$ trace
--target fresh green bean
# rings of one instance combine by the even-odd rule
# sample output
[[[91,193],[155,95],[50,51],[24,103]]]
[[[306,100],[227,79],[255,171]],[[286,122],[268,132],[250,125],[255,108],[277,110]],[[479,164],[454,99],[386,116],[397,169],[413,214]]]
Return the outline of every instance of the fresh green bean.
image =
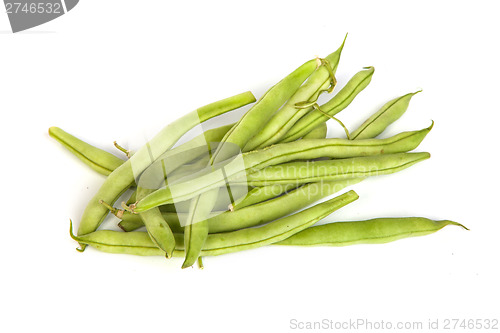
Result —
[[[144,211],[160,205],[186,200],[216,187],[223,186],[227,180],[232,181],[239,178],[243,178],[246,174],[252,173],[271,165],[275,165],[289,161],[314,159],[319,157],[342,158],[403,152],[412,150],[418,146],[431,129],[431,127],[418,131],[404,132],[386,139],[349,140],[343,139],[329,139],[301,140],[292,143],[278,144],[265,149],[242,154],[246,169],[242,170],[241,163],[230,162],[223,166],[224,172],[218,170],[184,182],[174,184],[158,190],[141,200],[133,209],[137,212]]]
[[[380,218],[362,221],[338,222],[329,223],[310,227],[282,241],[272,244],[276,245],[301,246],[345,246],[359,244],[381,244],[390,242],[405,238],[427,235],[438,231],[448,225],[456,225],[468,230],[466,227],[459,223],[447,220],[436,221],[425,218],[417,217],[407,217],[403,218]],[[180,228],[175,230],[176,234],[184,231]],[[132,223],[128,224],[124,224],[132,227]],[[143,226],[140,223],[138,227]]]
[[[245,228],[252,227],[263,224],[293,213],[308,206],[345,188],[360,182],[362,178],[346,179],[334,182],[320,182],[307,184],[289,192],[285,195],[263,202],[254,205],[248,206],[232,212],[228,211],[221,213],[215,213],[207,219],[209,229],[209,233],[216,233],[232,231]],[[119,225],[124,231],[131,231],[137,229],[143,225],[137,215],[125,212]],[[164,213],[164,218],[169,224],[173,232],[182,232],[182,228],[179,221],[185,218],[181,213],[175,216],[171,213]]]
[[[83,235],[95,231],[107,215],[108,211],[100,202],[102,200],[112,205],[135,181],[135,176],[143,171],[158,157],[173,146],[177,140],[191,128],[206,120],[253,102],[255,98],[249,91],[208,105],[200,108],[182,117],[166,127],[158,134],[144,147],[139,150],[127,161],[113,171],[106,179],[104,183],[96,194],[90,201],[85,210],[80,223],[78,231],[78,235]]]
[[[79,139],[57,127],[49,127],[49,135],[56,140],[88,166],[99,173],[107,176],[115,169],[125,162],[116,156],[101,149],[95,147]]]
[[[231,129],[221,141],[213,159],[217,162],[233,156],[239,153],[247,143],[268,121],[273,115],[299,88],[302,84],[316,69],[317,65],[316,60],[313,59],[305,63],[268,90],[250,110],[242,116],[235,126]]]
[[[191,156],[210,155],[213,148],[214,140],[218,140],[222,139],[221,132],[226,133],[233,125],[228,125],[211,132],[206,132],[192,140],[172,150],[166,151],[158,161],[152,164],[141,177],[139,186],[137,192],[137,200],[140,200],[149,194],[158,187],[153,185],[155,176],[162,175],[163,181],[176,177],[171,172],[179,169],[178,167],[186,162],[189,157],[192,160]],[[175,248],[175,238],[167,222],[163,217],[158,207],[138,214],[146,227],[148,233],[155,244],[161,249],[165,251],[167,259],[171,257]],[[155,166],[161,168],[163,172],[161,173],[154,169]],[[153,178],[144,176],[144,174],[149,174],[153,172]],[[193,153],[194,150],[199,151],[201,148],[201,153]],[[151,184],[154,187],[150,188]]]
[[[251,190],[247,193],[245,197],[241,197],[240,199],[229,205],[229,210],[232,211],[238,210],[245,207],[260,203],[279,196],[298,187],[298,184],[292,183],[294,184],[288,184],[282,185],[280,184],[261,187],[256,187]]]
[[[118,167],[125,162],[125,161],[108,152],[87,143],[77,138],[57,127],[51,127],[48,134],[55,139],[86,164],[99,173],[107,176]],[[203,168],[207,163],[209,154],[202,154],[207,152],[207,149],[203,147],[203,142],[216,144],[234,124],[229,124],[205,131],[203,134],[181,145],[170,150],[163,155],[162,158],[169,158],[175,155],[177,159],[182,156],[182,160],[188,162],[192,160],[197,160],[196,164],[203,163]],[[135,202],[135,200],[128,203],[129,204]],[[201,154],[201,157],[196,155]]]
[[[427,235],[435,232],[449,225],[456,225],[468,230],[466,227],[459,223],[447,220],[436,221],[425,218],[417,217],[409,217],[405,218],[380,218],[363,221],[345,222],[335,222],[311,227],[296,234],[283,241],[274,244],[279,245],[314,246],[344,246],[358,244],[379,244],[386,243],[401,239],[410,237]]]
[[[269,121],[263,126],[262,130],[249,141],[243,149],[243,152],[265,147],[278,142],[303,115],[312,111],[312,107],[308,108],[297,108],[295,104],[306,101],[316,101],[321,93],[328,90],[328,88],[333,89],[336,82],[331,82],[334,78],[345,42],[345,38],[343,42],[337,50],[326,57],[325,60],[300,88],[295,92],[281,109],[277,111]]]
[[[228,196],[228,191],[226,187],[220,187],[216,202],[213,208],[214,211],[224,211],[228,210],[231,202],[230,198]],[[174,204],[164,205],[159,207],[162,212],[174,212],[185,213],[189,211],[190,205],[190,201],[181,201]],[[249,192],[249,187],[245,186],[235,186],[231,188],[231,193],[234,199],[242,200]]]
[[[299,184],[323,181],[333,181],[358,177],[365,177],[379,175],[391,174],[407,168],[430,157],[429,153],[423,152],[421,153],[401,153],[377,155],[373,156],[305,162],[292,162],[268,167],[253,173],[246,176],[242,183],[254,186],[266,186],[276,184],[289,184],[295,182]],[[237,180],[234,184],[239,184]]]
[[[304,64],[279,82],[266,92],[266,94],[247,112],[242,117],[222,139],[210,161],[210,166],[238,154],[248,141],[267,121],[295,92],[310,75],[315,69],[316,65],[314,59]],[[190,267],[197,261],[205,240],[208,234],[208,226],[206,221],[203,217],[208,215],[212,209],[210,205],[215,203],[217,194],[217,190],[210,190],[192,197],[190,214],[186,222],[187,226],[184,236],[184,243],[186,247],[186,256],[182,268]]]
[[[327,135],[327,130],[328,130],[326,122],[324,122],[320,124],[308,133],[301,138],[303,139],[325,139]]]
[[[380,134],[391,124],[402,116],[407,109],[411,98],[420,91],[407,94],[392,100],[387,103],[379,110],[365,121],[361,126],[351,133],[350,138],[353,139],[361,139],[374,138]]]
[[[321,106],[321,110],[331,116],[335,115],[347,107],[361,91],[365,89],[370,82],[374,72],[374,67],[369,67],[365,70],[363,70],[354,75],[344,87],[329,101]],[[280,142],[289,142],[297,140],[303,136],[321,123],[330,119],[328,116],[324,115],[320,112],[313,110],[304,116],[294,124],[286,134],[280,140]]]
[[[311,207],[293,215],[288,216],[256,228],[249,228],[221,234],[212,234],[207,237],[200,256],[213,256],[256,248],[284,240],[310,226],[346,205],[356,200],[358,196],[353,190],[337,197]],[[80,236],[75,236],[72,232],[72,227],[70,224],[70,236],[81,244],[88,244],[103,252],[143,255],[161,255],[165,253],[158,249],[145,232],[131,232],[127,233],[108,230],[101,230]],[[173,252],[173,256],[183,256],[182,235],[176,238],[177,249]]]

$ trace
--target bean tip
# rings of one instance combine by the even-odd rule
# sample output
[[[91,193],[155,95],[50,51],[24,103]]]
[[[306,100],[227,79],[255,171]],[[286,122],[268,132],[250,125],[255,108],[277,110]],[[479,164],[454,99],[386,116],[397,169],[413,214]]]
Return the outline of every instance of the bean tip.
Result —
[[[427,129],[428,131],[432,130],[432,129],[434,125],[434,121],[432,120],[431,119],[431,124]]]
[[[372,75],[373,73],[375,70],[376,69],[372,66],[366,66],[362,68],[365,70],[367,70],[372,72]]]
[[[80,240],[74,235],[73,230],[72,220],[70,218],[70,228],[69,233],[70,231],[70,236],[73,240],[78,241]],[[80,252],[84,252],[85,248],[86,248],[86,244],[84,244],[80,243],[80,248],[76,248],[77,251]]]
[[[469,231],[471,230],[462,224],[457,222],[451,221],[449,221],[449,224],[455,225],[460,227],[468,231]]]

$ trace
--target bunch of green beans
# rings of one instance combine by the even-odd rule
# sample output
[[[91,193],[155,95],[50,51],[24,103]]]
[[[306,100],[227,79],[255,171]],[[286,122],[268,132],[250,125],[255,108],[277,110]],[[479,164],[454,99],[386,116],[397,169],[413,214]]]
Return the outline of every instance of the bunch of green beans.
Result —
[[[376,138],[405,113],[413,96],[420,91],[406,94],[391,100],[351,132],[337,117],[369,84],[374,73],[374,67],[367,67],[352,77],[340,91],[334,93],[337,81],[335,77],[345,40],[338,49],[327,57],[308,60],[272,87],[257,101],[250,91],[202,107],[168,125],[142,148],[133,154],[115,143],[117,148],[127,154],[124,159],[87,143],[56,127],[49,128],[49,134],[89,167],[106,177],[102,186],[88,204],[75,235],[70,222],[70,236],[80,244],[79,252],[87,246],[106,252],[139,255],[160,255],[167,258],[184,257],[183,268],[196,264],[203,268],[202,257],[218,255],[270,245],[325,246],[384,243],[408,237],[430,234],[450,225],[465,226],[449,220],[436,221],[421,217],[379,218],[363,221],[322,223],[315,225],[335,211],[356,200],[358,196],[353,189],[331,198],[334,194],[354,185],[369,177],[398,172],[430,157],[428,152],[413,152],[434,126],[419,130],[404,132],[384,139]],[[252,103],[252,107],[235,123],[204,131],[201,135],[173,148],[177,141],[192,128],[207,120]],[[346,131],[346,138],[327,138],[327,122],[331,118]],[[98,229],[109,213],[119,219],[121,231]],[[334,94],[328,102],[318,106],[318,98],[323,93]],[[116,204],[123,195],[129,196]]]

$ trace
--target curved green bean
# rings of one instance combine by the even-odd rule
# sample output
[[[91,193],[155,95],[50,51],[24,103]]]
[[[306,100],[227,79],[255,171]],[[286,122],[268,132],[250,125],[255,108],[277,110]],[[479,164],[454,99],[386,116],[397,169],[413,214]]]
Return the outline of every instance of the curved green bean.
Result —
[[[426,159],[430,158],[430,154],[426,152],[420,153],[400,153],[361,157],[305,162],[292,162],[268,167],[253,173],[246,176],[242,183],[254,186],[266,186],[276,184],[289,184],[295,182],[299,184],[323,181],[333,181],[352,178],[391,174],[400,171]],[[238,180],[234,182],[238,185]]]
[[[297,90],[308,77],[315,71],[317,66],[316,61],[314,59],[305,63],[268,90],[250,110],[246,112],[233,128],[230,130],[222,140],[215,153],[213,160],[217,162],[238,154],[252,137],[262,128],[273,115]]]
[[[367,69],[361,71],[354,75],[344,87],[329,101],[321,106],[320,109],[332,117],[344,109],[353,101],[356,96],[368,86],[374,73],[374,67],[370,67]],[[320,112],[314,110],[306,114],[292,126],[288,132],[280,139],[280,142],[289,142],[297,140],[303,136],[321,123],[331,119]]]
[[[79,139],[57,127],[49,127],[49,135],[56,140],[72,153],[84,163],[97,172],[106,176],[108,175],[125,161],[112,154],[89,144]]]
[[[402,116],[407,109],[411,98],[420,91],[407,94],[394,99],[388,102],[379,110],[365,121],[361,126],[350,134],[351,139],[361,139],[374,138],[380,134],[391,124]]]
[[[301,117],[308,112],[312,111],[312,107],[308,108],[297,108],[295,104],[306,101],[313,101],[317,100],[320,94],[329,88],[334,89],[331,81],[337,69],[342,51],[345,43],[345,38],[341,45],[337,50],[326,57],[326,62],[318,67],[317,69],[308,79],[290,98],[282,108],[275,113],[272,117],[254,137],[247,143],[243,149],[244,152],[268,146],[278,142]]]
[[[302,139],[325,139],[327,135],[327,130],[328,130],[326,122],[324,122],[320,124],[308,133],[303,136]]]
[[[356,200],[358,196],[353,190],[337,197],[294,214],[269,223],[260,227],[244,229],[226,233],[208,235],[201,252],[201,256],[213,256],[256,248],[284,240],[294,234],[303,230],[329,215],[333,212]],[[97,249],[105,252],[141,255],[163,255],[163,251],[156,247],[147,234],[143,232],[131,232],[127,233],[108,230],[101,230],[79,236],[74,236],[70,223],[70,234],[72,238],[81,244],[91,245]],[[182,243],[183,236],[181,235],[176,238],[176,250],[172,256],[185,256]]]
[[[106,179],[104,183],[96,194],[90,201],[85,210],[78,229],[78,235],[83,235],[95,231],[105,218],[108,212],[107,208],[99,203],[101,199],[111,205],[135,182],[135,176],[145,170],[154,160],[155,157],[159,157],[167,150],[171,148],[180,137],[193,127],[206,120],[253,102],[255,98],[249,91],[208,105],[200,108],[184,116],[167,126],[159,133],[144,147],[139,150],[127,161],[113,171]],[[151,159],[151,153],[153,157],[153,161]]]
[[[241,118],[222,139],[210,161],[210,166],[238,154],[248,141],[267,121],[295,92],[310,75],[315,69],[316,65],[314,60],[307,62],[269,89],[261,99],[248,111]],[[212,209],[210,205],[215,203],[217,194],[217,190],[210,190],[193,197],[191,204],[190,214],[186,222],[187,226],[184,235],[184,241],[186,248],[186,256],[182,268],[191,266],[197,261],[205,240],[208,234],[208,226],[206,221],[203,217],[208,215]]]
[[[405,238],[426,235],[433,233],[449,225],[456,225],[468,230],[466,227],[459,223],[447,220],[436,221],[425,218],[417,217],[408,217],[406,218],[380,218],[362,221],[346,222],[335,222],[311,227],[296,234],[285,240],[275,243],[277,245],[316,246],[345,246],[357,244],[380,244],[394,241]]]
[[[225,211],[229,209],[231,198],[228,197],[228,191],[226,187],[221,187],[217,196],[216,202],[213,208],[214,211]],[[185,213],[189,211],[190,205],[190,201],[181,201],[174,204],[164,205],[159,207],[162,212],[174,212]],[[231,190],[233,198],[237,201],[241,201],[249,192],[249,187],[245,186],[233,186]],[[253,191],[254,189],[250,190]]]
[[[118,167],[125,162],[125,161],[106,151],[91,145],[79,139],[57,127],[51,127],[48,134],[52,137],[87,165],[97,172],[107,176]],[[207,130],[202,134],[183,144],[170,150],[163,155],[162,158],[177,156],[182,158],[186,163],[192,160],[197,160],[196,164],[203,162],[203,167],[207,165],[208,160],[205,161],[204,157],[208,157],[207,148],[203,147],[205,141],[207,144],[219,142],[227,132],[234,124],[230,124]],[[135,200],[128,203],[132,204]]]
[[[376,139],[358,140],[334,139],[301,140],[292,143],[278,144],[265,149],[242,154],[246,169],[242,170],[240,163],[229,162],[223,167],[224,173],[219,169],[207,174],[179,183],[174,184],[158,190],[149,195],[137,203],[133,209],[137,212],[144,211],[160,205],[186,200],[216,187],[223,186],[227,180],[232,181],[263,168],[293,160],[306,160],[320,157],[341,158],[403,152],[412,150],[417,147],[433,126],[419,131],[404,132],[387,139]]]
[[[319,182],[307,184],[289,192],[285,195],[263,202],[242,208],[235,211],[227,211],[219,214],[215,213],[207,219],[209,231],[209,233],[216,233],[232,231],[244,228],[252,227],[272,221],[293,213],[308,206],[345,188],[360,182],[362,178],[348,179],[332,182]],[[132,231],[142,226],[141,222],[136,215],[126,212],[122,217],[123,220],[118,224],[124,231]],[[179,222],[179,218],[184,219],[183,215],[176,216],[171,213],[164,213],[164,217],[174,232],[182,232],[182,228]]]
[[[286,185],[279,184],[261,187],[256,187],[251,190],[243,197],[228,206],[230,211],[234,211],[249,206],[266,201],[273,198],[277,197],[292,190],[297,188],[300,185],[293,183],[295,184],[284,184]]]

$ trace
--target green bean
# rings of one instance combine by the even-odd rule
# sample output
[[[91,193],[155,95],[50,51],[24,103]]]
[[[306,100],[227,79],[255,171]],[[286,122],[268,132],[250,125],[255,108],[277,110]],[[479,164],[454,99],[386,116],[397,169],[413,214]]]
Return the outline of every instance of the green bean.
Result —
[[[322,182],[307,184],[296,189],[282,196],[257,204],[245,207],[232,212],[230,211],[211,217],[208,221],[210,233],[217,233],[252,227],[266,223],[298,211],[322,199],[340,191],[345,188],[361,181],[361,177],[356,179],[346,179],[334,182]]]
[[[208,105],[200,108],[182,117],[166,127],[158,134],[144,147],[138,151],[127,161],[113,171],[106,179],[104,183],[96,194],[90,201],[85,210],[80,223],[78,231],[78,235],[83,235],[95,231],[105,218],[108,212],[107,208],[99,203],[102,200],[112,205],[135,181],[135,176],[143,171],[158,157],[173,146],[178,139],[191,128],[204,121],[211,118],[253,102],[255,98],[249,91]],[[153,161],[151,159],[151,153]]]
[[[139,213],[139,215],[142,220],[151,239],[157,247],[164,251],[166,258],[171,258],[175,249],[175,245],[176,241],[172,231],[160,212],[158,208],[155,208],[145,212]]]
[[[358,196],[353,190],[307,209],[256,228],[249,228],[226,233],[208,235],[201,252],[201,256],[213,256],[256,248],[284,240],[310,226],[346,205],[356,200]],[[80,236],[75,236],[72,232],[72,227],[70,224],[70,236],[81,244],[87,244],[105,252],[140,255],[163,255],[163,251],[157,248],[145,232],[130,232],[126,233],[108,230],[101,230]],[[176,249],[173,253],[174,256],[184,256],[182,243],[182,235],[176,237]]]
[[[418,131],[404,132],[387,139],[376,139],[358,140],[334,139],[301,140],[294,143],[278,144],[265,149],[242,154],[246,169],[242,170],[240,162],[230,162],[223,166],[224,172],[218,170],[184,182],[174,184],[158,190],[138,202],[134,208],[136,212],[144,211],[157,206],[179,201],[187,200],[199,194],[225,184],[226,180],[232,180],[243,177],[247,174],[255,172],[268,166],[283,163],[288,161],[314,159],[320,157],[341,158],[410,151],[417,147],[432,127]]]
[[[358,195],[353,191],[349,191],[339,196],[289,216],[274,221],[259,227],[239,230],[216,235],[216,236],[208,238],[204,248],[204,252],[208,252],[208,255],[216,255],[250,249],[274,243],[278,241],[283,240],[300,231],[312,225],[331,214],[333,212],[358,199]]]
[[[267,91],[251,109],[246,113],[242,117],[238,122],[226,135],[221,142],[215,154],[214,159],[216,162],[238,154],[252,137],[262,128],[273,115],[297,90],[302,84],[316,69],[317,65],[316,60],[313,59],[305,63],[298,68]]]
[[[370,67],[365,70],[361,71],[354,75],[344,87],[329,101],[321,106],[320,109],[332,117],[347,107],[361,91],[365,89],[370,82],[374,72],[374,67]],[[287,133],[280,140],[280,142],[289,142],[294,141],[300,138],[320,124],[330,119],[330,118],[315,110],[305,115],[293,125]]]
[[[236,202],[230,206],[230,210],[236,210],[251,205],[262,202],[297,187],[299,184],[287,184],[285,185],[277,184],[261,187],[256,187],[248,193],[246,197]],[[405,95],[388,103],[382,108],[383,112],[378,111],[378,114],[385,114],[389,113],[401,115],[407,107],[410,98],[417,93]],[[373,122],[373,121],[364,129],[368,132],[361,132],[364,134],[361,138],[359,135],[352,135],[350,139],[368,139],[379,134],[381,134],[371,130],[372,124],[376,123],[379,128],[385,128],[400,117],[393,116],[389,117],[385,116],[386,117],[378,117],[377,121]],[[322,123],[313,130],[304,136],[303,139],[324,138],[326,137],[327,129],[326,123]]]
[[[360,182],[362,178],[348,179],[332,182],[320,182],[307,184],[289,192],[285,195],[263,202],[242,208],[233,212],[227,211],[219,214],[215,213],[207,219],[209,229],[209,233],[216,233],[232,231],[244,228],[252,227],[272,221],[295,212],[308,206],[323,198],[338,192],[347,187]],[[126,213],[122,216],[123,220],[118,225],[125,231],[135,230],[143,225],[135,214]],[[178,220],[186,218],[181,214],[177,217],[170,213],[164,213],[164,217],[174,232],[182,232],[182,228]]]
[[[86,164],[99,173],[107,176],[118,167],[125,162],[125,161],[108,152],[87,143],[77,138],[57,127],[51,127],[48,134],[55,139]],[[208,154],[202,154],[207,152],[207,148],[203,148],[203,142],[216,144],[234,124],[229,124],[205,131],[203,134],[179,146],[168,151],[162,158],[174,156],[182,156],[182,160],[190,161],[191,160],[197,160],[197,162],[206,166],[208,159]],[[129,204],[135,202],[135,200],[128,203]],[[201,157],[197,156],[199,154],[203,155]]]
[[[279,184],[261,187],[256,187],[251,190],[247,193],[245,197],[241,197],[240,199],[229,205],[229,210],[232,211],[238,210],[245,207],[260,203],[279,196],[298,187],[298,184],[292,183],[294,184],[284,184],[286,185]]]
[[[224,211],[228,210],[231,202],[230,198],[228,196],[228,191],[226,187],[220,187],[216,202],[212,210],[219,211]],[[159,207],[162,212],[175,212],[184,213],[189,211],[190,205],[190,201],[181,201],[174,204],[164,205]],[[245,186],[235,186],[231,188],[231,193],[234,199],[242,200],[249,192],[249,187]]]
[[[279,82],[266,92],[264,96],[247,112],[241,118],[222,139],[211,159],[210,166],[238,154],[248,141],[267,121],[293,94],[311,74],[315,69],[316,65],[314,59],[304,64]],[[190,215],[186,222],[188,231],[184,233],[184,241],[186,248],[186,256],[182,268],[191,266],[197,261],[204,242],[208,234],[208,226],[206,220],[202,216],[208,216],[213,207],[209,207],[216,201],[217,190],[211,190],[197,196],[193,196],[191,203]]]
[[[141,200],[158,187],[150,182],[154,181],[155,175],[162,175],[163,181],[175,178],[171,171],[178,170],[178,166],[185,163],[190,156],[210,155],[213,148],[214,140],[219,140],[223,137],[219,135],[214,136],[213,134],[220,134],[220,130],[213,133],[206,132],[192,140],[178,147],[163,154],[159,160],[151,165],[141,177],[137,193],[137,200]],[[148,233],[155,244],[161,249],[165,251],[167,259],[171,257],[175,248],[175,238],[167,222],[163,217],[159,208],[154,208],[145,212],[139,213],[141,219],[146,227]],[[231,125],[221,127],[225,133],[233,126]],[[154,169],[155,166],[161,168],[163,172],[161,174]],[[144,176],[144,174],[150,174],[153,173],[153,178]],[[194,150],[201,150],[201,153],[193,153]],[[153,188],[149,188],[152,184]]]
[[[407,109],[411,98],[420,91],[407,94],[392,100],[387,103],[379,110],[365,121],[361,126],[350,134],[351,139],[364,139],[376,137],[380,134],[391,124],[402,116]]]
[[[207,161],[212,152],[213,147],[225,134],[231,128],[232,124],[208,130],[187,142],[167,151],[163,154],[142,173],[140,177],[140,186],[146,189],[155,190],[165,182],[165,177],[170,182],[180,178],[184,175],[196,172],[198,168],[202,168],[201,163]],[[198,158],[198,162],[191,165],[186,164]]]
[[[312,110],[312,108],[297,108],[295,104],[306,101],[316,101],[321,93],[327,90],[331,86],[332,91],[336,82],[331,82],[337,69],[341,53],[344,47],[345,39],[340,47],[334,52],[326,57],[326,61],[321,65],[317,69],[299,89],[295,92],[281,109],[277,111],[269,121],[263,126],[262,130],[249,141],[242,150],[249,151],[258,148],[262,148],[278,142],[301,117]]]
[[[134,190],[130,196],[126,203],[126,205],[130,205],[136,202],[137,200],[137,190]]]
[[[114,214],[122,220],[117,224],[122,230],[126,232],[130,232],[138,229],[144,227],[144,223],[138,214],[133,214],[127,211],[123,212],[119,211]],[[161,213],[164,220],[168,223],[171,230],[175,233],[183,233],[183,227],[181,227],[180,221],[187,219],[187,214],[185,213],[168,212],[162,211]]]
[[[436,221],[425,218],[417,217],[408,217],[404,218],[380,218],[362,221],[342,222],[334,222],[310,227],[282,241],[272,244],[276,245],[301,246],[345,246],[359,244],[381,244],[390,242],[405,238],[427,235],[438,231],[448,225],[456,225],[468,230],[466,227],[459,223],[447,220]],[[174,229],[176,233],[181,233],[184,231],[180,228]],[[132,227],[132,223],[124,223]],[[176,218],[174,213],[171,218]],[[143,226],[140,223],[138,227]]]
[[[314,246],[344,246],[358,244],[379,244],[386,243],[409,237],[428,235],[437,231],[449,225],[456,225],[468,230],[466,227],[459,223],[447,220],[436,221],[425,218],[417,217],[408,217],[406,218],[380,218],[362,221],[346,222],[335,222],[311,227],[300,232],[283,241],[274,244],[279,245]]]
[[[248,175],[240,182],[253,186],[265,186],[275,184],[289,184],[295,182],[299,184],[322,181],[333,181],[358,177],[366,177],[376,175],[380,175],[391,174],[407,168],[430,157],[429,153],[424,152],[420,153],[401,153],[378,155],[374,156],[305,162],[291,162],[275,166],[271,166]],[[237,180],[234,184],[239,184]]]
[[[308,133],[301,138],[303,139],[325,139],[327,135],[327,124],[324,122],[320,124]]]
[[[56,140],[77,157],[87,165],[99,173],[107,176],[115,169],[125,162],[116,156],[101,149],[95,147],[79,139],[57,127],[49,127],[49,135]]]

